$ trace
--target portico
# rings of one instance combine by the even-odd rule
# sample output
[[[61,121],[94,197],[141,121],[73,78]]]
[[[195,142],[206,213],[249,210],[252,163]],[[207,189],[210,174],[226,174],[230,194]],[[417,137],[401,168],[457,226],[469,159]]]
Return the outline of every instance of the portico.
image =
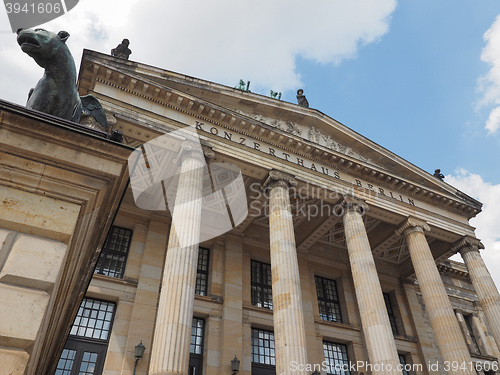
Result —
[[[146,229],[151,220],[176,222],[162,235],[168,246],[149,246],[161,270],[150,284],[140,283],[151,294],[144,303],[157,309],[153,320],[126,334],[140,336],[148,350],[139,370],[153,375],[202,373],[208,375],[229,374],[234,355],[241,361],[238,374],[306,374],[316,364],[341,365],[358,361],[362,365],[354,371],[375,374],[403,374],[402,364],[422,364],[417,374],[442,374],[445,361],[467,364],[465,369],[446,371],[450,374],[474,374],[475,363],[493,363],[499,354],[500,297],[478,252],[482,247],[468,221],[482,209],[480,203],[318,111],[199,80],[194,83],[186,77],[142,64],[135,66],[89,50],[85,53],[79,90],[96,95],[117,120],[113,127],[123,132],[126,145],[136,148],[163,134],[184,127],[195,129],[211,159],[183,148],[185,173],[180,177],[178,199],[187,204],[176,204],[172,211],[153,214],[137,207],[130,191],[124,198],[116,221],[129,228],[139,223]],[[200,220],[200,195],[206,187],[196,172],[205,161],[210,166],[218,163],[235,166],[242,174],[241,189],[246,190],[248,216],[228,232],[197,244]],[[131,348],[119,347],[103,366],[110,371],[128,371],[125,358],[118,370],[113,358]],[[110,281],[98,275],[92,293],[105,300],[103,284]],[[442,263],[458,251],[462,254],[467,270],[452,262]],[[230,193],[225,193],[228,215],[237,217]],[[472,319],[471,332],[466,332],[456,316]],[[466,342],[472,333],[480,343],[475,353]],[[212,186],[227,186],[223,176],[212,177]],[[144,277],[143,273],[130,271],[131,279]],[[198,294],[198,281],[203,280],[206,289]],[[439,363],[438,371],[427,367]],[[143,255],[136,249],[136,259]]]

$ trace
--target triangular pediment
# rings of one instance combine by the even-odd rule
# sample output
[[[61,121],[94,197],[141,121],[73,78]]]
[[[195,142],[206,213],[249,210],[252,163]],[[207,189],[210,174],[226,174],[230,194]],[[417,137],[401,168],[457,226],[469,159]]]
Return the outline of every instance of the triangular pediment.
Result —
[[[157,107],[170,109],[195,116],[216,125],[262,139],[271,141],[279,146],[284,145],[302,155],[360,178],[366,186],[375,185],[389,186],[409,196],[418,196],[418,200],[424,200],[465,212],[467,216],[472,217],[480,211],[481,204],[456,189],[321,112],[315,109],[306,108],[290,103],[183,75],[169,71],[130,61],[117,59],[110,56],[91,51],[85,50],[80,72],[79,87],[82,93],[93,91],[96,82],[121,90],[121,95],[129,95],[144,104],[141,108]]]

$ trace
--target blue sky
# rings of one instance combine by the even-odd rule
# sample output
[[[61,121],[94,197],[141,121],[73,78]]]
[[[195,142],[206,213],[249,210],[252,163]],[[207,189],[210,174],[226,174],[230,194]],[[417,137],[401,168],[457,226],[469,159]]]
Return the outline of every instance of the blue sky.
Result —
[[[476,234],[486,245],[485,260],[499,271],[493,274],[500,285],[500,112],[500,17],[500,2],[496,0],[467,1],[461,0],[420,0],[416,1],[376,0],[272,0],[235,1],[231,0],[81,0],[73,11],[43,26],[52,31],[67,30],[71,35],[68,44],[78,65],[83,47],[107,53],[124,38],[130,38],[133,60],[235,87],[240,79],[251,80],[251,91],[267,95],[271,90],[284,92],[281,99],[295,103],[296,89],[303,88],[310,105],[430,173],[439,167],[446,176],[444,180],[484,203],[483,212],[470,222],[478,228]],[[6,13],[0,10],[0,98],[24,105],[28,93],[44,72],[29,58],[21,52],[10,29]],[[491,115],[489,130],[485,128]]]
[[[301,73],[305,92],[312,107],[317,108],[360,133],[427,171],[432,172],[439,167],[444,174],[454,174],[459,167],[480,175],[486,180],[494,184],[500,184],[500,137],[488,134],[484,127],[489,114],[488,108],[476,109],[480,96],[478,92],[478,78],[489,70],[488,64],[481,61],[480,56],[484,46],[483,35],[500,13],[500,1],[406,1],[400,2],[392,16],[389,32],[378,41],[360,48],[356,57],[345,61],[334,67],[330,64],[319,64],[303,59],[298,59],[298,69]],[[292,96],[285,95],[285,99],[291,100]]]

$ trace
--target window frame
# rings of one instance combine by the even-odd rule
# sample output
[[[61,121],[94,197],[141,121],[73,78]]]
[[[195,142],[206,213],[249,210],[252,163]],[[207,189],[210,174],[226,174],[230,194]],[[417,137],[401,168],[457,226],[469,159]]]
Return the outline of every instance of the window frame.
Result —
[[[274,331],[258,328],[252,327],[251,332],[251,353],[252,375],[254,372],[254,368],[258,370],[256,371],[263,374],[272,371],[275,373],[276,363],[276,351],[275,342]],[[266,342],[270,343],[267,347],[264,343],[264,346],[258,345],[254,346],[255,340]],[[264,354],[260,354],[260,350],[256,351],[255,352],[255,348],[263,348]],[[263,337],[262,339],[260,336],[261,333],[265,335],[269,336],[269,338]],[[261,356],[265,357],[264,358],[264,363],[259,361]],[[269,355],[265,355],[267,348],[269,352]],[[254,357],[258,357],[258,361],[254,361]],[[269,363],[265,363],[267,358],[269,358]],[[271,355],[271,350],[275,354]]]
[[[127,263],[133,235],[133,231],[127,228],[116,226],[113,225],[109,230],[102,248],[94,270],[94,274],[123,279],[125,275],[125,271]],[[122,236],[127,235],[127,241],[124,249],[118,249],[112,248],[112,243],[115,230],[118,232],[115,236],[120,237],[120,231]],[[118,262],[122,262],[121,272],[116,272],[116,265],[112,267],[113,261]],[[117,260],[108,257],[123,257],[123,260]]]
[[[203,247],[199,247],[198,253],[197,266],[196,280],[195,289],[195,295],[206,296],[208,295],[209,274],[210,258],[210,249]],[[202,264],[204,259],[206,259],[206,264]],[[204,285],[202,284],[204,280]],[[200,266],[200,262],[202,263]],[[205,269],[202,268],[205,267]]]
[[[262,262],[255,260],[251,260],[251,302],[252,306],[273,310],[272,287],[272,283],[271,264]],[[259,274],[254,274],[254,270],[258,267],[259,271]],[[264,275],[268,275],[266,277],[269,282],[268,284],[264,279]],[[256,289],[260,289],[260,292],[256,290]],[[257,298],[259,294],[261,298]],[[253,280],[258,279],[257,282]]]
[[[411,371],[405,370],[404,367],[409,364],[411,365],[412,364],[408,361],[407,354],[404,354],[398,353],[398,358],[400,363],[403,367],[402,371],[402,375],[410,375],[412,374]]]
[[[349,357],[348,348],[346,344],[331,341],[327,340],[323,340],[323,353],[325,364],[328,364],[328,371],[325,371],[327,375],[350,375],[349,366],[350,362]],[[344,370],[333,372],[328,372],[332,369],[330,360],[333,360],[334,366],[338,364],[341,359],[343,364],[347,365],[347,371],[342,371]],[[331,357],[326,355],[328,348],[324,347],[329,345],[336,346],[342,350],[335,350],[334,352],[338,354],[336,359],[336,356]]]
[[[340,299],[339,290],[338,285],[336,280],[330,279],[315,275],[315,283],[317,300],[318,306],[318,310],[320,319],[324,321],[340,323],[344,323],[344,315],[342,311],[342,305]],[[336,299],[329,298],[320,296],[320,291],[318,288],[318,283],[322,284],[321,285],[321,292],[325,297],[327,294],[327,289],[325,284],[332,283],[333,290],[336,296]],[[333,319],[336,315],[331,311],[331,307],[328,306],[328,304],[333,304],[338,315],[337,320]],[[322,304],[320,303],[324,303],[325,313],[322,313]]]
[[[189,366],[188,375],[202,375],[203,373],[204,344],[206,332],[206,322],[204,318],[193,317],[192,321],[191,332],[189,362]],[[194,331],[200,328],[195,325],[196,322],[202,322],[201,335],[198,335],[196,331],[193,336],[193,331]],[[194,336],[194,343],[195,348],[199,346],[199,353],[195,351],[192,351],[193,341]],[[196,338],[201,337],[201,342],[198,346]]]
[[[97,298],[84,297],[73,322],[70,329],[70,333],[58,360],[54,375],[64,374],[71,375],[78,375],[83,358],[85,352],[97,353],[98,355],[93,373],[94,375],[98,375],[102,374],[115,318],[116,314],[117,306],[116,302],[102,300]],[[96,311],[93,307],[84,306],[89,300],[93,304],[96,302],[109,304],[113,306],[110,320],[103,320],[104,322],[109,321],[109,326],[106,331],[107,335],[105,339],[102,338],[102,331],[98,338],[86,336],[86,331],[89,327],[91,321],[97,321],[100,319],[92,319],[92,311]],[[75,350],[75,355],[70,369],[58,369],[64,350]],[[110,310],[102,310],[98,309],[95,317],[99,317],[99,312],[103,312],[105,316]],[[84,335],[78,334],[79,329],[83,327],[85,331]],[[85,309],[91,309],[88,318],[84,313]],[[80,322],[85,319],[87,320],[87,325],[80,325]],[[75,327],[77,334],[71,333]],[[74,325],[78,319],[78,326]],[[81,309],[83,309],[81,316],[80,313]],[[94,329],[96,323],[94,322]]]
[[[400,334],[400,330],[398,326],[398,322],[396,314],[394,310],[393,301],[393,296],[388,292],[383,292],[383,296],[386,307],[387,312],[391,328],[391,330],[394,336],[399,336]]]
[[[463,316],[465,325],[469,336],[471,341],[471,345],[470,349],[474,349],[474,351],[470,350],[468,350],[472,353],[470,354],[481,355],[481,352],[479,344],[474,333],[473,324],[473,314],[462,314]]]

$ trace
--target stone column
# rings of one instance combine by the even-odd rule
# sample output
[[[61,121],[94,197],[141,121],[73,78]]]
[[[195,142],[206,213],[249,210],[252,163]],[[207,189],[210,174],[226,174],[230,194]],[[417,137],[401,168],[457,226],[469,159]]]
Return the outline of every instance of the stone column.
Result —
[[[399,235],[405,237],[411,259],[434,334],[444,362],[448,362],[452,367],[455,362],[459,368],[456,372],[451,367],[447,374],[466,374],[475,375],[475,371],[471,371],[470,366],[471,358],[450,301],[423,231],[430,231],[430,227],[423,221],[410,216],[395,232]],[[466,369],[459,369],[463,364]]]
[[[187,141],[181,144],[181,148],[177,159],[181,165],[173,212],[157,315],[149,370],[149,374],[154,375],[178,374],[187,375],[189,363],[189,350],[191,331],[199,240],[202,202],[202,186],[205,163],[204,156],[199,146]],[[214,153],[208,148],[204,149],[206,156],[211,157]]]
[[[488,322],[493,336],[499,349],[500,349],[500,294],[479,252],[480,249],[484,249],[483,244],[478,240],[472,237],[466,236],[455,244],[451,249],[455,251],[459,251],[464,261],[473,285],[484,313]]]
[[[300,281],[297,257],[294,230],[289,197],[289,187],[297,186],[297,182],[294,177],[288,174],[273,170],[268,175],[263,184],[263,188],[268,188],[270,209],[269,214],[270,245],[273,301],[273,312],[276,358],[276,374],[291,374],[290,363],[294,361],[299,364],[307,364],[307,351]],[[306,371],[298,371],[293,374],[306,374]]]
[[[402,374],[402,371],[397,371],[397,365],[400,363],[379,279],[363,220],[363,215],[366,210],[367,206],[363,201],[350,196],[345,196],[343,204],[345,211],[343,218],[345,236],[350,262],[356,297],[358,304],[362,327],[369,359],[369,363],[373,366],[372,375]]]

